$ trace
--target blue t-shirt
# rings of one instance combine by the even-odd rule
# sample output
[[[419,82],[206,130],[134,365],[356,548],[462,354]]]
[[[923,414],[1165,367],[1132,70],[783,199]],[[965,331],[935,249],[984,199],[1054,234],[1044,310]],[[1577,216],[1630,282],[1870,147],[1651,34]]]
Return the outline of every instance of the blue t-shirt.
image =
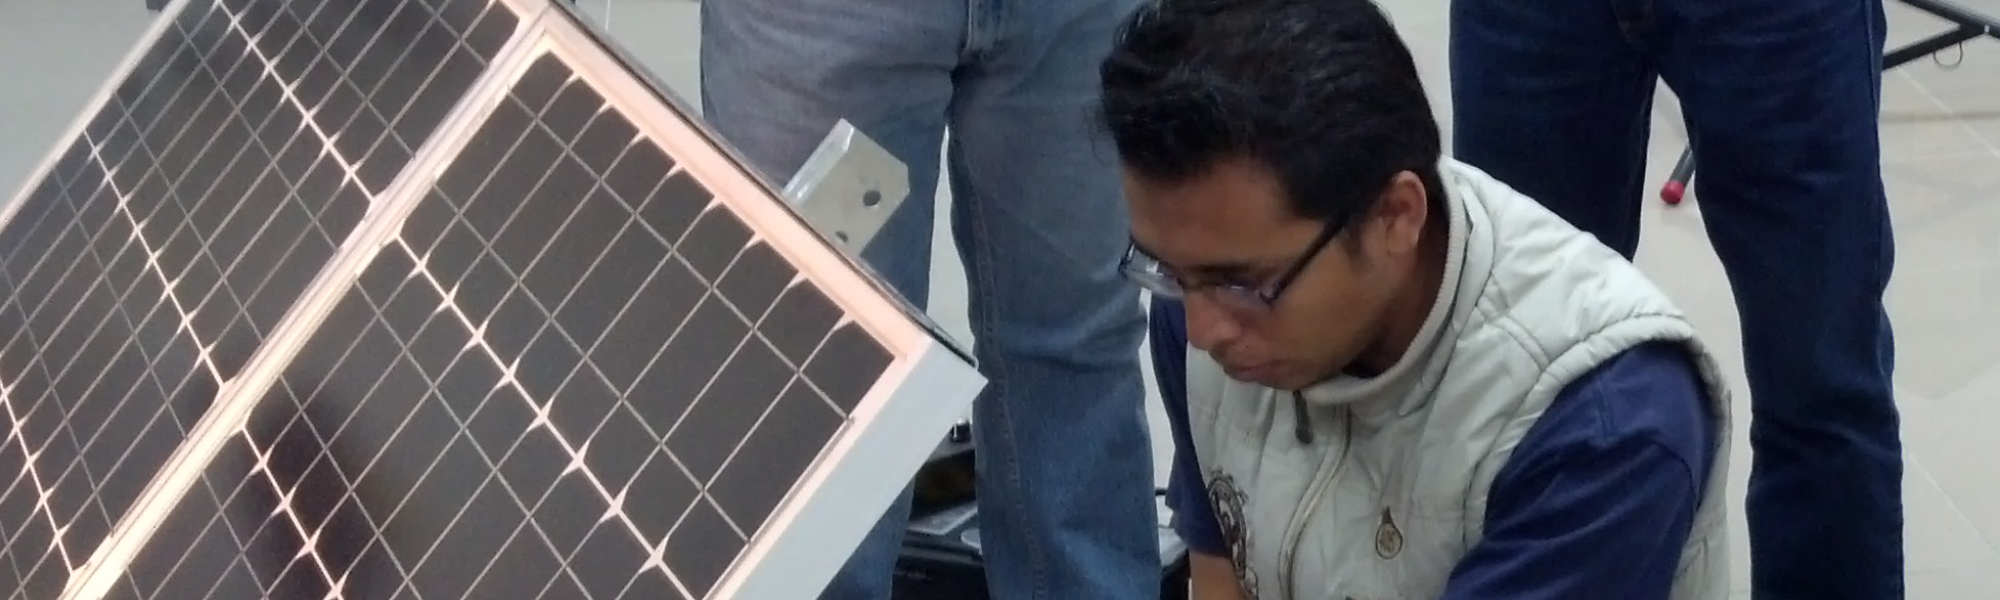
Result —
[[[1717,450],[1717,435],[1702,381],[1690,357],[1676,344],[1641,345],[1613,357],[1563,390],[1523,439],[1491,485],[1484,534],[1453,570],[1443,600],[1667,599]],[[1174,437],[1175,449],[1168,493],[1177,532],[1195,552],[1228,556],[1196,459],[1187,421],[1184,318],[1178,303],[1155,298],[1151,326],[1153,364]]]

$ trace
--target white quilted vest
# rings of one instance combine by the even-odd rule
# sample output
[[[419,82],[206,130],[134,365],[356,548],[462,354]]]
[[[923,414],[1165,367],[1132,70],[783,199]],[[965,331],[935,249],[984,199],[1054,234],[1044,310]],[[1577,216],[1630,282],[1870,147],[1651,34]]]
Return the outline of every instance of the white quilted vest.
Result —
[[[1455,564],[1482,535],[1488,489],[1512,451],[1559,391],[1609,357],[1648,340],[1684,340],[1696,356],[1716,407],[1722,445],[1683,557],[1672,597],[1678,600],[1726,599],[1729,584],[1725,519],[1729,395],[1714,363],[1678,310],[1632,264],[1513,189],[1468,165],[1447,159],[1440,166],[1449,197],[1450,249],[1444,289],[1410,353],[1387,373],[1372,379],[1339,378],[1303,391],[1310,443],[1300,441],[1291,393],[1230,380],[1205,352],[1188,349],[1187,386],[1191,428],[1205,480],[1244,588],[1256,600],[1433,600],[1439,597]]]

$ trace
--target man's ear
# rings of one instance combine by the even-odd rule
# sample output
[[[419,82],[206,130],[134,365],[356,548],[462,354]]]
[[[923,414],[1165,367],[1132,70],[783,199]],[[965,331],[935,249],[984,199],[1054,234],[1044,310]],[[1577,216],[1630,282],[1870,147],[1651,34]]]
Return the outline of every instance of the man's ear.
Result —
[[[1395,175],[1384,189],[1367,223],[1366,232],[1368,253],[1380,257],[1398,257],[1415,253],[1428,217],[1429,204],[1426,190],[1420,178],[1414,172],[1402,171]]]

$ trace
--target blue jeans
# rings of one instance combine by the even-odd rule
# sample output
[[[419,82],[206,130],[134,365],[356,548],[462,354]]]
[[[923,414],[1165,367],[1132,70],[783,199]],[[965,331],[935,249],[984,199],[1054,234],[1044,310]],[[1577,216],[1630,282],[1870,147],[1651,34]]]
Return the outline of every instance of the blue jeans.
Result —
[[[1116,270],[1129,237],[1115,152],[1090,117],[1099,91],[1098,65],[1108,53],[1116,26],[1137,0],[706,0],[701,3],[701,72],[704,115],[714,129],[774,183],[787,180],[839,118],[845,118],[909,165],[911,196],[862,256],[913,303],[926,305],[941,145],[954,199],[950,219],[966,270],[975,352],[991,385],[973,409],[978,496],[989,589],[1000,600],[1056,599],[1149,600],[1158,596],[1159,576],[1153,475],[1138,350],[1146,325],[1136,291]],[[846,564],[823,597],[842,600],[887,600],[909,510],[907,490]],[[929,439],[908,450],[928,453]]]
[[[1755,599],[1891,599],[1903,597],[1902,463],[1898,412],[1892,396],[1893,339],[1882,299],[1893,266],[1893,239],[1880,169],[1878,126],[1885,21],[1880,0],[1453,0],[1450,44],[1456,156],[1521,189],[1630,258],[1638,246],[1650,112],[1657,80],[1664,79],[1681,100],[1697,163],[1694,184],[1707,231],[1732,287],[1740,316],[1751,403],[1752,474],[1747,492]]]

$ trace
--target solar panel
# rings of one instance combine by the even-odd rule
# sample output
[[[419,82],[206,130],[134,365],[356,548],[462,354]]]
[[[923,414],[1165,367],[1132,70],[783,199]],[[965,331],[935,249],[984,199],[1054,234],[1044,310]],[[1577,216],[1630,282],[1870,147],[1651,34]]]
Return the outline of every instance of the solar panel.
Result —
[[[0,452],[0,474],[12,478],[0,500],[0,596],[11,598],[807,598],[824,584],[880,512],[984,380],[907,305],[806,224],[567,11],[543,1],[441,0],[184,0],[0,228],[0,332],[20,332],[0,348],[0,385],[12,427]]]
[[[192,1],[173,17],[19,205],[0,237],[5,304],[1,306],[0,397],[14,426],[0,451],[0,471],[14,476],[0,499],[0,526],[9,530],[0,554],[0,589],[15,597],[52,598],[92,554],[212,403],[218,390],[242,369],[392,180],[516,28],[519,20],[505,11],[433,10],[426,2],[217,3]]]

